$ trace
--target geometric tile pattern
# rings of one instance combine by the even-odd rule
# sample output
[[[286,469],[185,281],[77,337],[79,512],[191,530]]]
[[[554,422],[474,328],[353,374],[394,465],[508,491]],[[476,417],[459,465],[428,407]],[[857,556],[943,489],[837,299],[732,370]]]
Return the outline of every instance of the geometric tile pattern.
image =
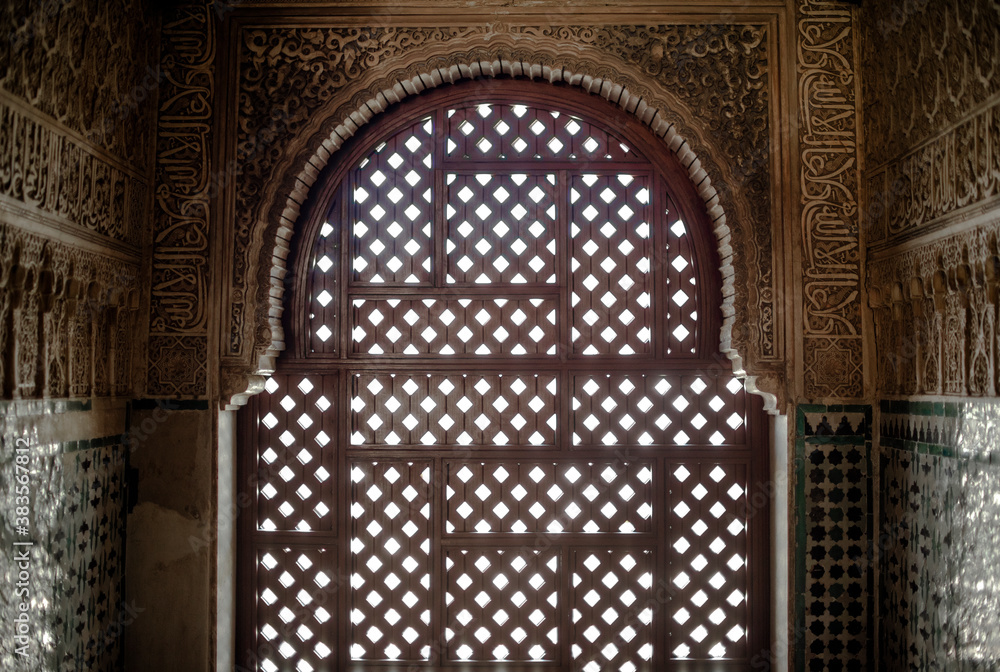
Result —
[[[0,616],[8,626],[5,643],[0,649],[0,669],[120,670],[124,627],[134,621],[146,609],[126,602],[123,593],[125,533],[125,449],[119,435],[100,438],[45,445],[29,442],[27,450],[30,497],[28,535],[19,534],[15,527],[15,442],[13,436],[5,436],[0,483],[0,508],[10,513],[0,524],[0,540],[5,548],[0,555],[0,579],[5,587],[0,593]],[[16,657],[13,625],[17,610],[16,605],[24,598],[32,600],[26,658]],[[14,596],[18,575],[14,552],[28,552],[31,576],[28,596]],[[34,541],[33,547],[13,547],[13,542]]]
[[[981,403],[882,401],[880,407],[880,517],[879,552],[880,666],[886,670],[992,670],[1000,657],[1000,530],[1000,403]]]
[[[796,627],[803,636],[795,643],[796,669],[820,672],[837,670],[860,671],[870,669],[873,646],[871,629],[873,571],[869,545],[871,536],[871,408],[867,406],[835,406],[799,405],[797,414],[796,489]]]

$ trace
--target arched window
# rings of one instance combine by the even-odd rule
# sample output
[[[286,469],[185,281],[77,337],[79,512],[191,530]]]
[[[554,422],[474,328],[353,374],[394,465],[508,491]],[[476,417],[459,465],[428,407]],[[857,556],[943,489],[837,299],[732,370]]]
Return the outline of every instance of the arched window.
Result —
[[[675,157],[636,120],[592,96],[546,85],[509,81],[451,87],[404,103],[375,122],[336,156],[304,217],[294,250],[288,347],[275,374],[242,414],[241,443],[243,475],[259,477],[252,509],[240,526],[240,661],[267,670],[500,669],[587,670],[745,669],[767,641],[767,513],[749,495],[768,473],[760,402],[747,396],[717,348],[721,318],[717,249],[699,197]]]

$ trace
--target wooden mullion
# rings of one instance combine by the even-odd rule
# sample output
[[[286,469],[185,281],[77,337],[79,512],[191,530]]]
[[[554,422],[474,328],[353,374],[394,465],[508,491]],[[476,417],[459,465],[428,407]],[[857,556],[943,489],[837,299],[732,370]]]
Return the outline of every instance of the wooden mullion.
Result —
[[[443,543],[445,522],[447,513],[445,495],[446,479],[443,460],[436,456],[432,461],[431,481],[429,490],[431,507],[430,528],[430,553],[428,559],[428,566],[430,573],[430,621],[431,647],[429,665],[440,665],[446,661],[447,646],[444,635],[447,623],[446,590],[447,574],[445,558],[445,547]]]
[[[350,291],[350,298],[381,299],[410,297],[443,300],[477,297],[486,298],[538,298],[559,299],[559,294],[555,285],[538,283],[532,284],[504,285],[499,283],[487,285],[481,284],[463,284],[455,283],[436,288],[422,287],[412,285],[402,286],[381,285],[355,286]]]
[[[353,269],[351,264],[352,252],[350,236],[351,222],[349,221],[350,213],[348,191],[351,186],[350,181],[345,181],[346,185],[340,192],[340,199],[339,208],[340,219],[337,225],[338,229],[340,255],[337,261],[338,274],[340,279],[340,291],[335,293],[339,307],[339,329],[334,328],[334,333],[338,334],[339,342],[337,352],[340,358],[346,357],[349,347],[353,308],[350,304],[348,292]]]
[[[237,483],[244,483],[248,489],[252,486],[254,491],[249,494],[251,503],[250,510],[239,517],[237,530],[242,542],[237,548],[236,617],[236,634],[238,643],[244,643],[243,647],[237,647],[237,652],[247,649],[257,650],[256,606],[257,602],[256,587],[257,583],[254,544],[250,538],[258,519],[257,499],[258,495],[256,479],[251,480],[250,475],[256,472],[255,464],[259,450],[257,441],[253,441],[251,446],[243,446],[243,450],[237,450],[237,459],[239,479]],[[242,414],[238,416],[238,435],[242,437],[255,437],[255,428],[260,400],[259,394],[249,399]],[[240,660],[238,652],[236,663],[247,662]]]
[[[669,505],[671,500],[671,492],[668,486],[670,482],[670,474],[676,461],[673,456],[666,456],[658,462],[656,474],[660,479],[661,486],[657,492],[659,510],[661,514],[658,526],[660,539],[654,574],[654,587],[660,585],[656,575],[657,570],[664,585],[673,588],[673,568],[670,562],[670,553],[669,540],[671,536],[671,530]],[[669,635],[671,622],[670,613],[672,591],[668,590],[663,604],[658,611],[661,612],[661,617],[654,621],[654,641],[652,662],[653,670],[665,669],[671,643]]]
[[[519,160],[487,159],[477,160],[471,159],[445,159],[438,165],[447,172],[466,173],[499,172],[506,173],[537,173],[558,170],[593,173],[627,173],[635,175],[648,174],[650,170],[647,163],[640,161],[629,162],[619,161],[559,160],[547,159]]]
[[[520,461],[550,460],[571,462],[592,461],[619,461],[618,449],[628,454],[628,459],[650,461],[660,458],[672,460],[710,460],[723,464],[747,461],[755,455],[752,451],[744,447],[730,447],[722,450],[713,446],[686,446],[682,449],[672,446],[616,446],[604,449],[587,446],[568,452],[552,446],[543,447],[531,446],[465,446],[436,444],[432,446],[411,445],[386,447],[372,444],[350,447],[346,452],[350,459],[417,459],[440,458],[449,460]],[[477,457],[469,457],[471,447]]]
[[[669,200],[666,196],[661,177],[657,174],[653,176],[650,195],[652,212],[651,233],[651,260],[652,282],[650,292],[650,298],[654,311],[651,327],[652,335],[651,341],[652,351],[657,359],[666,358],[667,344],[669,337],[667,333],[667,302],[669,298],[666,285],[669,270],[666,243],[668,239],[667,230],[672,221],[667,209]]]
[[[332,472],[341,486],[337,490],[336,513],[338,537],[341,541],[338,546],[338,570],[341,576],[352,576],[352,552],[350,545],[352,483],[348,466],[348,458],[346,449],[349,445],[350,425],[349,403],[337,403],[337,407],[339,420],[332,458],[335,462],[336,470]],[[334,616],[338,619],[338,636],[335,657],[340,663],[340,669],[345,669],[350,660],[350,646],[351,626],[350,617],[353,588],[349,583],[345,589],[337,592],[338,613]],[[350,389],[351,381],[348,373],[342,372],[337,381],[338,398],[342,400],[350,399]]]
[[[615,362],[613,357],[590,357],[561,362],[552,357],[530,355],[507,359],[498,359],[494,357],[470,356],[463,357],[428,355],[418,357],[402,355],[358,355],[345,360],[328,357],[313,357],[297,360],[293,359],[283,360],[281,370],[286,373],[314,373],[321,367],[330,370],[347,369],[358,372],[422,372],[459,373],[471,371],[478,373],[521,373],[527,375],[540,372],[554,375],[561,370],[574,372],[579,375],[594,374],[602,375],[611,372],[645,373],[653,375],[693,375],[709,368],[703,360],[690,359],[671,362],[668,367],[665,362],[638,357],[623,359]],[[608,367],[611,363],[619,364],[616,370]]]
[[[561,669],[566,670],[571,669],[572,655],[571,640],[570,636],[573,630],[571,598],[572,592],[572,582],[571,575],[572,571],[571,558],[576,551],[563,542],[560,547],[558,568],[560,572],[559,577],[560,581],[559,598],[557,604],[557,617],[559,625],[558,631],[559,643],[559,661]]]
[[[445,129],[445,118],[442,110],[437,110],[434,116],[435,133],[433,134],[434,142],[432,165],[433,174],[432,181],[432,210],[433,214],[432,231],[432,250],[431,269],[432,285],[437,288],[443,287],[445,283],[446,268],[447,262],[445,241],[447,237],[447,223],[445,219],[445,206],[448,199],[444,164],[444,146],[447,136]]]
[[[568,361],[573,349],[571,338],[572,312],[570,295],[571,291],[571,259],[572,247],[569,225],[570,197],[568,171],[561,170],[556,173],[556,205],[557,209],[556,262],[557,283],[559,291],[559,309],[557,315],[557,353],[561,362]]]

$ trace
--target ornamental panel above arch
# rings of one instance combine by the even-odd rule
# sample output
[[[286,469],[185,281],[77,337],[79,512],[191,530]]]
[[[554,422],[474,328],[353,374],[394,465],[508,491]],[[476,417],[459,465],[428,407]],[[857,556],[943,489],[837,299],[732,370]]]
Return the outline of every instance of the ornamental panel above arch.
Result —
[[[719,344],[737,372],[748,376],[750,388],[766,393],[770,407],[784,396],[784,338],[774,311],[784,292],[775,279],[771,205],[776,190],[771,180],[770,87],[767,57],[770,25],[692,26],[507,27],[499,35],[492,26],[448,28],[263,28],[244,26],[235,32],[239,53],[238,87],[232,105],[237,139],[230,162],[239,178],[230,185],[235,215],[223,247],[233,252],[224,280],[223,327],[220,346],[223,403],[235,406],[260,389],[284,343],[282,319],[287,270],[284,262],[302,210],[319,175],[344,143],[383,110],[425,90],[466,80],[528,79],[579,88],[614,104],[647,126],[677,155],[703,200],[718,241],[723,280],[723,326]]]

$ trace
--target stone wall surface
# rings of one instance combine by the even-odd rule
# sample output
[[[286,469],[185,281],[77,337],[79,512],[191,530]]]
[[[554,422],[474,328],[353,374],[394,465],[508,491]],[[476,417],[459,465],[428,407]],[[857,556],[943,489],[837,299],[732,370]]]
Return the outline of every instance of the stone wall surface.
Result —
[[[132,462],[138,473],[136,505],[128,520],[128,550],[126,590],[130,600],[147,608],[147,617],[137,621],[125,631],[125,670],[211,670],[214,638],[212,613],[215,599],[212,583],[215,544],[213,512],[213,413],[206,403],[142,403],[134,410],[134,425],[156,427],[132,454]]]

